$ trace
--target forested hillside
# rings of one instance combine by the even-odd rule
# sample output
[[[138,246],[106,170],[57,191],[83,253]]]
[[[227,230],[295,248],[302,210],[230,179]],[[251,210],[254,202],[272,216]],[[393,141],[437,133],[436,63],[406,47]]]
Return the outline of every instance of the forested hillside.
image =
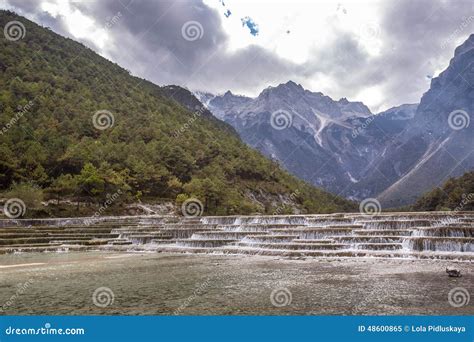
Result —
[[[271,213],[289,205],[292,209],[315,213],[353,210],[354,204],[315,188],[291,176],[277,165],[242,143],[231,127],[210,116],[197,106],[194,112],[174,101],[170,88],[161,88],[147,81],[131,76],[128,71],[100,56],[81,44],[58,35],[8,11],[0,11],[0,27],[13,20],[19,20],[26,28],[26,37],[13,42],[1,36],[0,44],[0,190],[7,194],[18,189],[30,188],[46,199],[71,199],[100,204],[116,192],[121,194],[115,203],[162,199],[181,202],[190,197],[198,198],[204,205],[204,214],[230,214],[260,212]]]
[[[474,172],[469,172],[458,178],[452,178],[445,182],[445,184],[441,187],[436,188],[425,194],[413,205],[413,209],[419,211],[447,210],[466,211],[470,211],[474,210]]]

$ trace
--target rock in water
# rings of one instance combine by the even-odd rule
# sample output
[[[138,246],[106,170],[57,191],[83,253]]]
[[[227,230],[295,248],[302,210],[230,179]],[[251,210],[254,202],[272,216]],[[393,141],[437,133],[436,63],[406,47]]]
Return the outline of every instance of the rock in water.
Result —
[[[459,270],[454,269],[450,269],[446,268],[446,273],[447,273],[449,277],[461,277],[462,275],[461,276],[461,271]]]

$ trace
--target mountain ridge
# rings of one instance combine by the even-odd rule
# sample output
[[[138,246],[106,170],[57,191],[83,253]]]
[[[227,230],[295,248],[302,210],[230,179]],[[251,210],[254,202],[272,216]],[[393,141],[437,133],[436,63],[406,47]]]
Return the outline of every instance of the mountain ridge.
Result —
[[[366,166],[371,164],[377,155],[384,152],[380,147],[380,141],[385,139],[386,131],[398,132],[404,128],[409,120],[413,118],[415,105],[402,105],[377,114],[372,114],[369,108],[360,101],[350,101],[345,98],[334,100],[320,92],[309,91],[292,81],[274,86],[270,86],[261,91],[257,97],[253,98],[236,95],[229,91],[213,97],[207,94],[206,103],[210,111],[217,117],[233,126],[245,142],[269,157],[280,162],[282,166],[295,175],[317,186],[352,199],[362,199],[366,197],[365,189],[359,190],[355,185],[364,175]],[[281,129],[271,121],[274,114],[279,115],[290,125]]]

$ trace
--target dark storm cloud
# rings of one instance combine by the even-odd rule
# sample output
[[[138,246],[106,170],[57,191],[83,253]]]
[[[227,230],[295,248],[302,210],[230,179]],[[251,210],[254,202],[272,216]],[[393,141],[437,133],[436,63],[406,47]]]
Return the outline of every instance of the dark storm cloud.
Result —
[[[124,7],[119,1],[100,1],[96,3],[86,3],[82,5],[87,15],[95,18],[97,22],[103,22],[120,12],[122,16],[115,26],[111,27],[111,32],[117,42],[121,43],[123,37],[122,33],[125,32],[134,45],[139,46],[141,51],[150,52],[167,50],[174,54],[184,65],[192,65],[200,62],[203,54],[211,53],[221,46],[226,40],[221,28],[218,14],[200,2],[196,1],[152,1],[143,0],[139,1],[132,1]],[[183,38],[182,31],[183,25],[189,22],[197,22],[201,26],[197,27],[202,36],[193,42]]]
[[[346,96],[355,100],[360,90],[366,87],[377,87],[384,96],[382,104],[386,106],[419,101],[421,94],[429,88],[429,77],[441,65],[446,66],[460,38],[466,37],[473,31],[474,20],[467,20],[474,14],[471,1],[403,0],[383,3],[380,24],[375,33],[383,43],[379,55],[371,55],[365,49],[357,32],[339,32],[334,40],[327,42],[323,49],[314,49],[307,62],[299,64],[283,59],[261,47],[252,45],[232,52],[227,52],[228,39],[224,33],[223,22],[216,11],[198,1],[185,1],[108,0],[106,1],[73,3],[69,4],[87,16],[93,18],[98,26],[107,29],[110,40],[101,48],[93,37],[83,38],[83,42],[139,76],[160,84],[175,84],[213,92],[223,92],[228,89],[238,92],[253,92],[292,79],[305,85],[321,76],[333,81],[330,88],[321,87],[311,90],[327,92],[334,97]],[[67,18],[54,18],[40,10],[40,1],[9,0],[9,4],[23,14],[28,14],[42,24],[62,34],[68,35],[64,24]],[[188,22],[194,25],[196,36],[183,36],[183,28]]]

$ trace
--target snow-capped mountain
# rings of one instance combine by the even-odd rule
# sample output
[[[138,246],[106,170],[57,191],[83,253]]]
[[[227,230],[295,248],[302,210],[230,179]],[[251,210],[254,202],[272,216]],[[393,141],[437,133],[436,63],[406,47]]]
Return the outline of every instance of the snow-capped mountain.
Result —
[[[257,98],[234,95],[230,91],[206,101],[196,93],[215,116],[231,124],[248,144],[256,148],[266,155],[278,161],[292,173],[309,182],[339,194],[354,198],[365,195],[363,190],[360,194],[352,189],[366,171],[366,167],[379,155],[383,152],[384,143],[388,138],[384,136],[384,131],[378,126],[390,126],[391,121],[396,121],[395,130],[403,128],[406,121],[412,118],[416,105],[406,105],[379,115],[373,115],[367,106],[360,102],[352,102],[344,98],[337,101],[319,92],[312,92],[293,82],[289,82],[273,87],[269,87],[262,91]]]
[[[334,100],[319,92],[312,92],[291,81],[277,86],[264,89],[256,98],[234,95],[229,91],[222,95],[196,94],[215,116],[232,125],[246,143],[279,162],[292,173],[309,182],[346,197],[358,200],[369,197],[378,197],[384,206],[397,206],[411,203],[422,193],[438,185],[451,176],[457,176],[474,168],[474,142],[473,125],[460,129],[452,128],[451,116],[457,113],[457,118],[468,121],[473,110],[474,90],[474,63],[473,34],[465,43],[456,49],[455,55],[447,69],[431,82],[431,87],[423,96],[420,104],[405,104],[374,115],[362,102],[351,102],[345,98]]]

